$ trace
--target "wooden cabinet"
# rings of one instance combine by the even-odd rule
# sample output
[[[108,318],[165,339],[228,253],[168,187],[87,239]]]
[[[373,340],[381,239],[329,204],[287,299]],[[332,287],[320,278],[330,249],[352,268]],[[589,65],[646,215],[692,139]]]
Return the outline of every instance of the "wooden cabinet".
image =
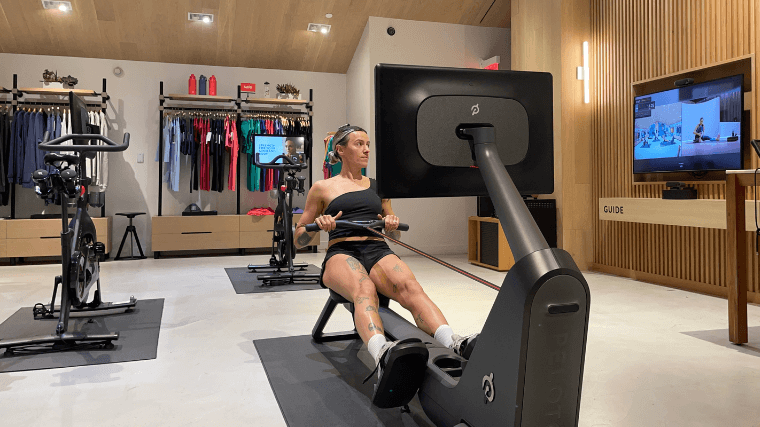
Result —
[[[0,221],[0,235],[5,237],[4,253],[2,243],[0,243],[0,256],[16,258],[25,257],[37,257],[60,256],[61,252],[61,243],[60,239],[61,219],[15,219]],[[96,228],[98,240],[105,245],[106,253],[110,253],[111,245],[112,217],[92,218]]]
[[[152,248],[153,252],[210,249],[234,249],[239,247],[240,221],[238,215],[220,215],[216,216],[161,216],[152,218]]]
[[[508,244],[505,235],[497,218],[471,216],[468,220],[468,260],[472,264],[493,269],[499,271],[505,271],[510,269],[515,263],[511,249]]]
[[[5,220],[0,220],[0,258],[8,257],[7,253],[6,232],[7,227]]]
[[[272,244],[272,232],[274,224],[274,215],[259,216],[239,215],[218,215],[214,216],[161,216],[152,218],[152,252],[196,250],[270,248]],[[319,235],[317,233],[310,244],[315,246],[319,244]],[[294,223],[300,219],[301,215],[297,213],[293,219]]]
[[[272,232],[274,224],[274,215],[258,216],[241,215],[240,220],[240,248],[258,248],[271,247],[272,243]],[[315,246],[319,244],[319,233],[317,233],[309,244]],[[293,225],[300,220],[301,214],[293,214]]]

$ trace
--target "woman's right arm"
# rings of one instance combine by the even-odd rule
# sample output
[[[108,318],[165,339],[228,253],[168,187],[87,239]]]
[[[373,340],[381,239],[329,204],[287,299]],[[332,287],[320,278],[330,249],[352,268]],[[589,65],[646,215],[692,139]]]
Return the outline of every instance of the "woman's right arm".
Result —
[[[320,214],[322,210],[322,193],[323,181],[317,181],[308,192],[306,202],[303,213],[299,221],[295,226],[294,243],[297,248],[302,248],[307,246],[317,232],[306,232],[304,225],[313,223],[318,214]]]

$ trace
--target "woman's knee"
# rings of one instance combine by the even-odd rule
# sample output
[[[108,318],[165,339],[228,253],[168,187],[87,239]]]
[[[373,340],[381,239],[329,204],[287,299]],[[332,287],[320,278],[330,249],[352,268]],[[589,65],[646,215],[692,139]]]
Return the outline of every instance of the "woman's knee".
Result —
[[[426,297],[424,291],[419,283],[414,279],[408,279],[406,280],[394,285],[398,297],[396,299],[399,304],[406,308],[412,305],[421,299]]]
[[[353,303],[358,304],[364,302],[363,298],[368,298],[373,304],[377,304],[378,296],[377,289],[375,285],[371,280],[366,279],[361,281],[351,288],[351,292]]]

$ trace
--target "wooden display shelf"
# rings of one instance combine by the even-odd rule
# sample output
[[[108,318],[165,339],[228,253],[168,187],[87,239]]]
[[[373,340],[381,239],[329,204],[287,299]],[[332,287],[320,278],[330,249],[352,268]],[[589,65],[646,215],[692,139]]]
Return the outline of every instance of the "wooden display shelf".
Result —
[[[181,101],[191,101],[214,102],[220,102],[224,103],[233,102],[237,99],[230,97],[222,96],[200,95],[169,94],[168,95],[164,95],[164,99],[168,100]]]
[[[511,249],[508,244],[499,220],[495,218],[472,216],[468,218],[468,261],[472,264],[488,268],[499,271],[505,271],[510,269],[515,263]],[[481,240],[482,224],[488,224],[494,231],[487,231],[489,239],[488,241]]]
[[[25,94],[51,95],[68,96],[70,91],[77,95],[82,96],[101,96],[101,94],[92,90],[78,89],[70,89],[48,88],[20,88],[17,90]]]
[[[726,229],[727,225],[726,214],[726,199],[705,199],[675,200],[656,198],[600,198],[599,203],[599,220],[605,220],[689,227]],[[755,231],[753,200],[746,200],[745,205],[745,231]]]
[[[306,100],[280,99],[261,98],[245,99],[241,102],[248,104],[259,104],[282,105],[307,105],[312,101]]]

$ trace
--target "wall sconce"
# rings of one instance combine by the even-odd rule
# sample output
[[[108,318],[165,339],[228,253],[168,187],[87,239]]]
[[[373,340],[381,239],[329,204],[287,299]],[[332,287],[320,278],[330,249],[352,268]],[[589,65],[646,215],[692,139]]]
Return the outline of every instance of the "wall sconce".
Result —
[[[589,81],[588,48],[588,42],[584,40],[583,45],[583,67],[577,67],[577,80],[583,80],[584,84],[584,103],[590,103]]]

